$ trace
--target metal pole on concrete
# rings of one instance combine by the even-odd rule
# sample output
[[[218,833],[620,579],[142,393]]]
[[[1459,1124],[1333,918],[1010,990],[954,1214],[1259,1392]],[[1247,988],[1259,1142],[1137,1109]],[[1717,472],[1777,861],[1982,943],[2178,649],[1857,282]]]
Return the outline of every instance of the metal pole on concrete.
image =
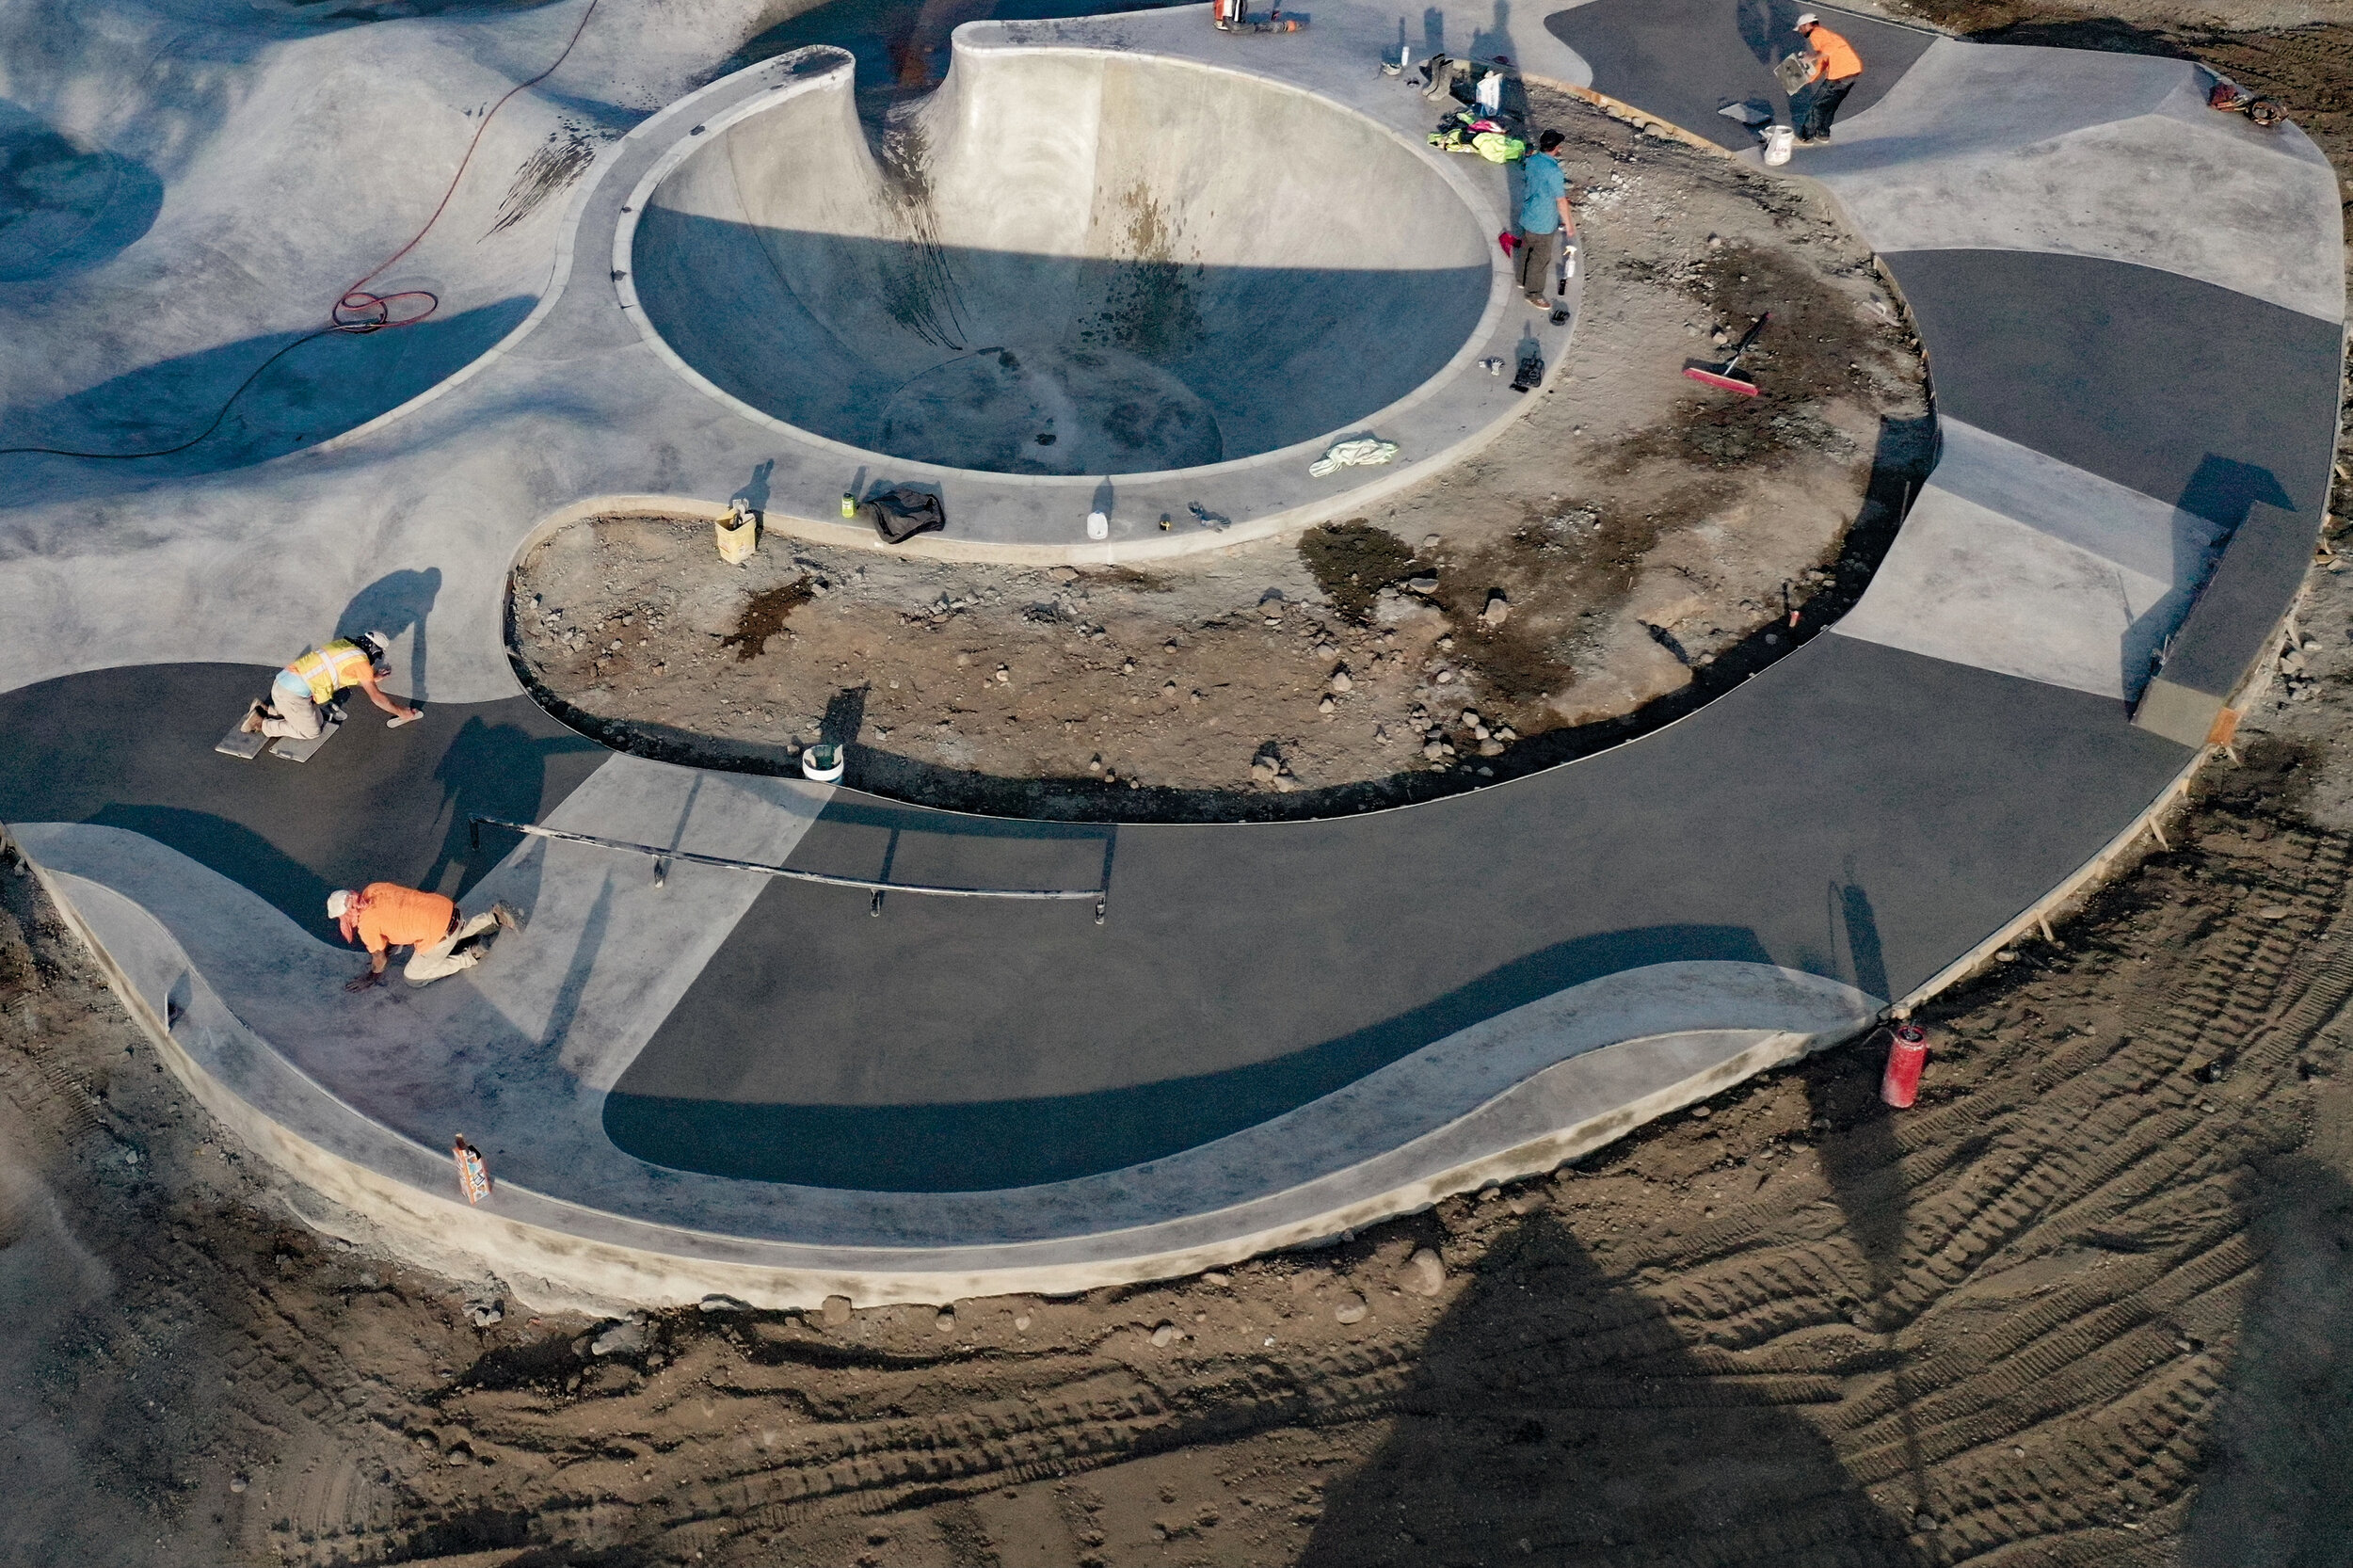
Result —
[[[872,912],[879,914],[882,894],[895,892],[924,896],[1038,901],[1094,901],[1096,924],[1103,923],[1107,911],[1108,888],[1028,889],[968,888],[900,883],[826,873],[550,828],[540,825],[479,815],[470,818],[470,838],[478,848],[482,826],[497,827],[525,835],[653,856],[658,866],[676,860],[823,885],[870,890],[876,896]]]

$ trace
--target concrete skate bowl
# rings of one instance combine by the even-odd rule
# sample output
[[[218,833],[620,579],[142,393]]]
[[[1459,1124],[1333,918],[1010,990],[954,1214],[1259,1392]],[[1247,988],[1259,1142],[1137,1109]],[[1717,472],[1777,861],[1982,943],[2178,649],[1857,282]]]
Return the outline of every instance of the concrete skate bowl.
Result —
[[[646,325],[691,375],[748,410],[872,456],[879,478],[893,461],[1016,475],[1119,475],[1199,468],[1360,430],[1467,352],[1496,287],[1483,227],[1448,176],[1369,119],[1289,87],[1173,60],[1047,51],[979,55],[960,49],[945,88],[891,130],[878,159],[860,128],[842,56],[723,125],[699,126],[624,225],[620,247]]]

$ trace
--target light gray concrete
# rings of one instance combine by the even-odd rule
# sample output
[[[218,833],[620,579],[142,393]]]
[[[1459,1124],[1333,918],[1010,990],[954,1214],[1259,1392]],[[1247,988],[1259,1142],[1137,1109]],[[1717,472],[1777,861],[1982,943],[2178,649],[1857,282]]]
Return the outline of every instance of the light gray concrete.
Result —
[[[509,896],[534,919],[479,968],[422,990],[344,996],[357,956],[312,939],[254,893],[136,832],[86,823],[24,827],[24,844],[167,1057],[240,1136],[427,1256],[492,1256],[541,1299],[683,1301],[712,1289],[767,1304],[1064,1289],[1182,1272],[1418,1208],[1449,1192],[1542,1169],[1666,1110],[1859,1029],[1881,999],[1765,963],[1641,963],[1470,1026],[1263,1124],[1125,1170],[1004,1192],[904,1194],[733,1181],[643,1164],[604,1138],[599,1112],[612,1086],[741,923],[760,885],[741,873],[682,867],[657,891],[643,859],[574,846],[521,845],[472,896]],[[435,234],[381,284],[435,286],[472,328],[333,341],[287,381],[261,384],[221,444],[150,467],[0,457],[0,685],[79,670],[207,658],[269,665],[402,573],[432,582],[430,666],[405,643],[408,683],[434,700],[507,696],[499,596],[515,551],[539,522],[612,493],[717,503],[762,474],[778,520],[824,519],[865,452],[722,394],[639,315],[637,222],[658,191],[677,218],[712,216],[718,154],[761,158],[760,120],[825,108],[831,154],[856,167],[824,56],[775,62],[688,92],[753,8],[704,0],[601,23],[559,80],[516,103]],[[133,198],[155,179],[156,210],[93,199],[52,275],[0,297],[0,385],[8,430],[118,447],[183,428],[421,220],[484,104],[552,57],[578,13],[570,6],[327,29],[120,5],[79,15],[0,0],[7,93]],[[1470,450],[1526,405],[1474,365],[1534,341],[1557,366],[1569,342],[1515,302],[1489,235],[1507,212],[1502,172],[1421,147],[1433,106],[1374,67],[1398,42],[1513,57],[1532,74],[1578,83],[1591,73],[1535,22],[1468,24],[1336,1],[1294,38],[1219,36],[1197,11],[962,29],[951,89],[917,118],[936,160],[929,222],[986,189],[989,159],[1030,156],[1058,168],[1037,211],[963,211],[960,259],[1098,251],[1113,189],[1071,168],[1138,169],[1140,218],[1199,173],[1150,134],[1226,105],[1243,124],[1350,128],[1414,215],[1442,214],[1408,272],[1486,258],[1477,317],[1433,372],[1364,420],[1405,448],[1396,468],[1318,482],[1305,473],[1321,438],[1113,485],[1109,545],[1078,542],[1099,475],[996,474],[901,461],[870,480],[930,480],[948,494],[953,549],[1116,561],[1282,532],[1409,482]],[[1850,741],[2024,734],[2105,759],[2063,802],[1971,802],[2057,844],[2134,816],[2175,754],[2107,707],[2196,583],[2207,538],[2166,507],[1981,433],[1956,428],[1934,487],[1843,642],[1814,645],[1735,698],[1653,739],[1652,758],[1736,756],[1794,709]],[[2333,322],[2343,298],[2312,270],[2339,220],[2299,139],[2201,117],[2189,67],[2057,51],[1957,56],[1937,44],[1911,108],[1894,92],[1799,168],[1830,181],[1879,245],[2002,246],[2161,265]],[[803,841],[823,792],[615,760],[563,802],[556,824],[774,860]],[[1920,811],[1920,792],[1840,776],[1817,755],[1768,782],[1784,798],[1811,785],[1858,820],[1788,825],[1873,849]],[[661,102],[566,193],[500,229],[521,159],[568,115],[616,131]],[[1514,786],[1575,847],[1689,834],[1668,792],[1606,816],[1537,777]],[[1829,896],[1862,965],[1915,909],[1873,908],[1851,858]],[[445,1149],[460,1130],[488,1148],[503,1190],[488,1212],[457,1205]],[[1723,879],[1679,882],[1696,923],[1780,847],[1760,834],[1723,852]],[[744,165],[729,165],[738,211],[769,233],[896,233],[745,203]],[[1172,228],[1216,265],[1263,265],[1206,220]],[[1229,534],[1157,530],[1193,502],[1238,520]],[[2250,226],[2278,221],[2286,261],[2249,270]],[[1477,796],[1425,811],[1490,845]],[[1219,400],[1160,364],[1138,385],[1174,377],[1225,432]],[[1051,376],[963,391],[1049,397]],[[737,301],[746,322],[782,306],[774,292]],[[753,188],[788,184],[792,141]],[[1955,899],[1990,885],[1955,866]],[[2217,210],[2214,180],[2249,187]]]
[[[1155,59],[1094,52],[966,51],[945,87],[894,129],[890,168],[877,164],[856,115],[849,63],[712,120],[621,227],[641,322],[717,387],[786,424],[890,458],[1017,473],[1127,475],[1252,456],[1368,423],[1450,364],[1481,320],[1491,294],[1493,231],[1428,160],[1381,124],[1294,88]]]
[[[0,456],[0,668],[12,685],[87,668],[196,658],[273,664],[388,571],[438,572],[433,660],[417,685],[433,701],[493,700],[515,692],[499,636],[502,584],[517,547],[539,520],[591,497],[620,493],[720,504],[761,475],[773,514],[823,525],[862,465],[852,450],[712,397],[638,330],[625,259],[612,260],[640,182],[713,117],[807,84],[781,59],[691,92],[601,148],[596,166],[520,224],[552,264],[520,321],[490,350],[452,364],[412,398],[337,435],[331,419],[288,455],[223,469],[200,452],[156,466]],[[1174,479],[1114,482],[1110,542],[1088,546],[1081,532],[1102,477],[996,475],[902,462],[867,479],[932,484],[946,495],[952,546],[1054,559],[1124,561],[1281,534],[1364,504],[1472,451],[1529,404],[1477,364],[1536,343],[1556,370],[1571,339],[1516,299],[1500,249],[1489,248],[1485,304],[1441,373],[1368,424],[1402,448],[1397,463],[1312,478],[1317,439]],[[1385,128],[1398,148],[1443,182],[1489,235],[1505,226],[1509,182],[1502,168],[1423,146],[1433,106],[1376,66],[1399,29],[1392,13],[1341,0],[1296,38],[1233,38],[1208,27],[1202,8],[1052,24],[969,24],[956,33],[955,60],[1041,49],[1078,83],[1099,72],[1104,53],[1191,72],[1206,100],[1256,82],[1311,92]],[[328,123],[288,119],[282,104],[232,117],[215,136],[226,159],[247,139],[287,136],[316,154],[281,198],[212,181],[168,186],[165,203],[200,202],[227,226],[261,214],[296,232],[334,231],[340,244],[293,283],[218,293],[186,316],[211,336],[169,361],[180,408],[225,397],[282,333],[314,319],[362,267],[345,252],[389,254],[431,205],[347,210],[353,180]],[[299,73],[456,83],[437,112],[409,104],[409,121],[462,120],[483,96],[436,51],[463,43],[520,77],[551,59],[564,36],[552,7],[513,37],[508,17],[305,33]],[[713,3],[675,19],[600,11],[574,65],[504,111],[534,130],[586,99],[622,116],[678,76],[680,56],[718,57],[712,38],[742,11]],[[384,281],[462,268],[503,201],[521,149],[503,141],[504,158],[488,152],[426,245]],[[83,408],[28,411],[43,435],[120,447],[120,423],[149,408],[139,338],[132,334],[118,360],[129,367]],[[1451,49],[1501,38],[1535,69],[1576,70],[1574,56],[1542,33],[1443,23],[1437,36]],[[226,72],[238,96],[257,92],[289,44],[265,39]],[[0,331],[0,387],[40,360],[49,344]],[[150,236],[92,278],[187,262]],[[328,344],[339,352],[431,357],[412,337],[385,333]],[[126,283],[77,306],[85,319],[136,318],[135,292]],[[135,100],[144,87],[125,56],[88,89]],[[1233,526],[1186,527],[1195,503]],[[279,545],[299,536],[308,557],[290,557]],[[69,51],[47,61],[72,78]]]
[[[2128,700],[2137,696],[2152,672],[2153,656],[2178,627],[2212,567],[2220,529],[2215,523],[1950,418],[1941,422],[1944,448],[1939,463],[1862,600],[1833,632],[1977,667]]]
[[[2189,62],[2115,54],[1941,40],[1933,44],[1876,106],[1838,124],[1831,147],[1803,152],[1790,169],[1825,184],[1876,248],[1885,251],[1960,248],[2020,249],[2101,257],[2175,272],[2333,322],[2345,315],[2344,252],[2334,171],[2307,136],[2292,124],[2269,130],[2203,105],[2213,76]]]
[[[709,1289],[806,1304],[836,1288],[924,1301],[995,1290],[1059,1290],[1209,1266],[1423,1207],[1444,1193],[1538,1170],[1765,1066],[1852,1036],[1881,1003],[1836,982],[1763,964],[1689,961],[1609,974],[1466,1029],[1284,1116],[1184,1153],[1105,1176],[994,1193],[898,1194],[803,1188],[664,1171],[620,1155],[592,1130],[608,1056],[533,1043],[542,1014],[510,991],[487,1009],[481,1001],[502,973],[541,967],[512,952],[428,988],[356,999],[330,1035],[319,1032],[319,1001],[357,963],[304,935],[243,889],[137,835],[96,826],[31,824],[20,838],[154,1020],[179,1010],[173,1039],[207,1104],[289,1158],[326,1192],[421,1240],[471,1222],[447,1178],[446,1142],[458,1130],[488,1152],[501,1194],[472,1224],[528,1228],[532,1272],[584,1293],[617,1293],[605,1270],[652,1271],[628,1287],[639,1299],[690,1300]],[[596,999],[609,1037],[658,1021],[667,1000],[607,989]],[[616,924],[601,940],[611,946],[664,935],[642,921]],[[708,1272],[741,1265],[786,1272],[767,1279]],[[597,898],[619,904],[619,879],[599,877]],[[613,1247],[659,1255],[625,1263],[603,1256]]]

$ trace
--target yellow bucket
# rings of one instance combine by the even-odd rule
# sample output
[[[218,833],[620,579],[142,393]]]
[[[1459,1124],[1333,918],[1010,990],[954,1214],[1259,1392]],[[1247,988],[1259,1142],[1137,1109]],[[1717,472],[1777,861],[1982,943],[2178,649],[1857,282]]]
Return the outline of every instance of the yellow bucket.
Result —
[[[731,565],[742,565],[753,554],[757,547],[759,516],[738,504],[730,516],[717,520],[714,525],[717,550],[723,561]]]

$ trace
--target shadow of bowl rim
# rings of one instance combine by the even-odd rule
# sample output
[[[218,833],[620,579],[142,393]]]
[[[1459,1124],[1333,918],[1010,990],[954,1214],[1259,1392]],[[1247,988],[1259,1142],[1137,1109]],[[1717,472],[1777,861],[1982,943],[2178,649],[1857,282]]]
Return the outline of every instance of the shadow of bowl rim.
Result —
[[[1072,491],[1099,482],[1100,474],[1034,474],[946,466],[845,442],[762,409],[717,384],[679,352],[654,322],[635,286],[638,227],[661,187],[692,158],[719,143],[726,133],[806,93],[828,89],[856,94],[856,56],[839,45],[814,44],[742,67],[665,105],[632,136],[665,120],[694,120],[650,159],[619,205],[611,244],[611,284],[638,338],[680,381],[741,419],[803,443],[827,458],[900,469],[917,482],[972,481],[1009,488]],[[1461,207],[1487,259],[1488,296],[1464,341],[1445,361],[1394,400],[1317,436],[1237,458],[1174,470],[1139,470],[1112,475],[1129,486],[1228,477],[1321,457],[1337,441],[1377,433],[1456,384],[1474,367],[1520,293],[1510,263],[1486,236],[1486,222],[1462,178],[1448,163],[1437,163],[1428,171]],[[1356,122],[1417,157],[1428,150],[1364,110],[1307,86],[1236,67],[1136,47],[1112,52],[1100,46],[1006,41],[984,43],[966,38],[969,24],[952,39],[953,60],[982,54],[1082,54],[1117,59],[1123,67],[1194,72],[1310,102],[1322,111]],[[558,273],[566,272],[578,237],[612,171],[611,167],[583,190],[568,225]],[[706,98],[723,103],[755,73],[782,68],[784,79],[699,120],[681,111]],[[925,103],[953,84],[953,61],[950,72]]]

